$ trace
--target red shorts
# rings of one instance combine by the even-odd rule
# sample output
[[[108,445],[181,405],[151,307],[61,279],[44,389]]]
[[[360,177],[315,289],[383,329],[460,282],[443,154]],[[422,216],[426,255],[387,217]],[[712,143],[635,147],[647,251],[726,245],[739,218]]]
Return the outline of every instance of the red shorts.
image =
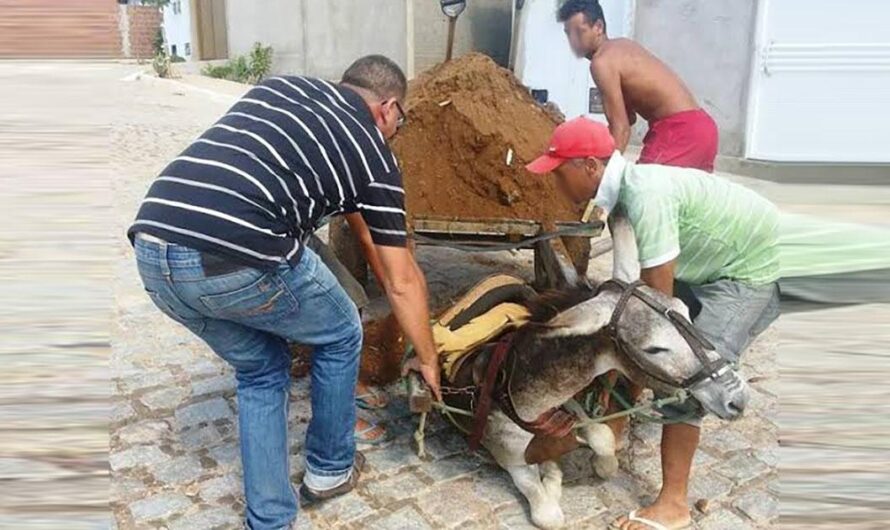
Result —
[[[641,164],[656,164],[700,169],[709,172],[713,172],[718,145],[718,132],[716,124],[709,114],[701,109],[680,112],[649,124],[649,129],[643,141],[643,148],[638,161]]]

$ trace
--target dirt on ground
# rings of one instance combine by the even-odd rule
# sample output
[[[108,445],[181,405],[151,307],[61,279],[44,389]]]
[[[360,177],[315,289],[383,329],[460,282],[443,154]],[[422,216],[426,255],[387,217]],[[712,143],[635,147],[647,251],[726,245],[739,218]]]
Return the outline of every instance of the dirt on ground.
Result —
[[[422,73],[410,83],[405,108],[409,124],[396,136],[393,146],[401,164],[407,197],[409,217],[468,219],[492,218],[537,220],[546,222],[579,220],[581,211],[559,195],[552,178],[535,176],[525,170],[524,166],[544,151],[559,120],[534,101],[529,92],[508,70],[500,67],[488,56],[472,53]]]
[[[385,385],[396,381],[401,375],[401,365],[406,345],[401,329],[394,315],[390,314],[383,318],[363,322],[363,345],[360,357],[361,361],[359,375],[359,380],[363,383],[369,385]],[[301,378],[309,374],[311,363],[312,347],[291,343],[290,349],[293,360],[291,367],[291,375],[296,378]]]

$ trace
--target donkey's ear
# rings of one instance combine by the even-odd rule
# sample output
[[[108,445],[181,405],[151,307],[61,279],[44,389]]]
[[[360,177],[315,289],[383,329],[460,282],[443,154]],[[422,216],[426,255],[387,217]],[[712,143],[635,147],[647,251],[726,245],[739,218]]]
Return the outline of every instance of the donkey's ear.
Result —
[[[550,330],[543,335],[547,337],[572,336],[591,336],[599,332],[610,320],[615,303],[615,298],[609,293],[605,293],[572,307],[562,312],[545,324]]]
[[[623,209],[617,208],[609,217],[609,226],[613,243],[613,278],[630,283],[639,279],[640,273],[638,254],[634,230]]]

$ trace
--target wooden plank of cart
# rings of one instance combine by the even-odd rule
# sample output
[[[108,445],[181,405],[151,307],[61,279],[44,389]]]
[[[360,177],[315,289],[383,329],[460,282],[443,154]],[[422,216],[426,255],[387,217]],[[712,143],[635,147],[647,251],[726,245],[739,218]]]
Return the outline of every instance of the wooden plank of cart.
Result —
[[[413,219],[413,234],[418,245],[442,246],[475,251],[492,250],[534,249],[535,287],[539,289],[557,288],[573,284],[577,277],[586,277],[591,251],[591,239],[601,236],[603,224],[600,220],[565,222],[555,222],[548,233],[541,222],[529,220],[482,218],[459,219],[443,217],[415,215]],[[344,264],[363,285],[367,282],[368,275],[366,262],[346,223],[341,220],[331,224],[330,238],[332,248]]]

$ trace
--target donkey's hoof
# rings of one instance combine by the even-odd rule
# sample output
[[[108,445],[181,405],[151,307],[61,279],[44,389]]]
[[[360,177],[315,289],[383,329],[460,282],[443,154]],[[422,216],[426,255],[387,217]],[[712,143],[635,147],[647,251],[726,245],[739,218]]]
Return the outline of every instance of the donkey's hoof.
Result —
[[[618,473],[619,467],[619,462],[616,456],[612,455],[607,455],[605,456],[596,456],[594,459],[593,465],[595,473],[601,478],[607,480],[613,478]]]
[[[548,505],[540,506],[531,510],[531,515],[532,521],[536,526],[545,530],[554,530],[564,527],[565,523],[565,517],[562,510],[555,502],[553,505]]]

